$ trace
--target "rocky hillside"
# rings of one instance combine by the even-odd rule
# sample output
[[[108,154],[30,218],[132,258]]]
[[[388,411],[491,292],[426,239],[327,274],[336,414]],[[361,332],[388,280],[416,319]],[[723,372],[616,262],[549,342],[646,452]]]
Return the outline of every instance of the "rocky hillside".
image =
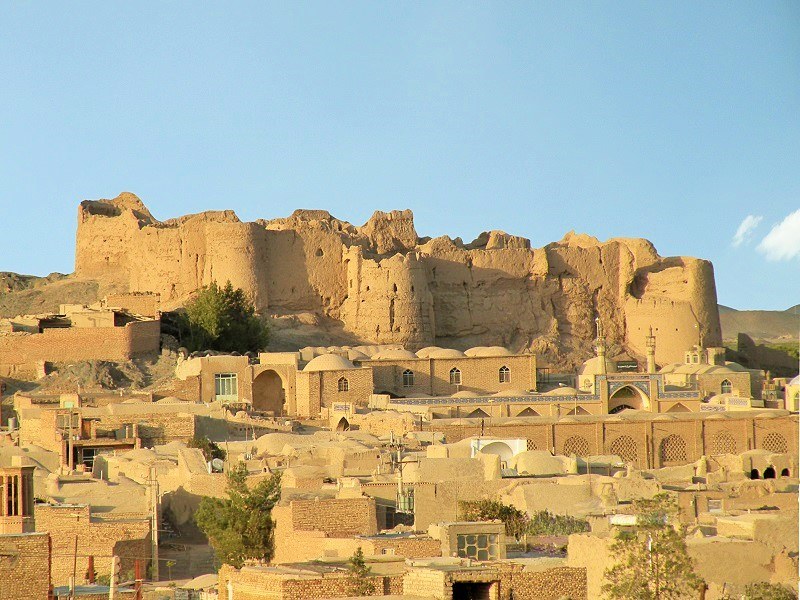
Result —
[[[739,333],[743,333],[756,340],[772,342],[781,342],[797,340],[800,329],[800,304],[783,311],[747,310],[737,310],[721,305],[719,309],[723,338],[727,340],[735,340]]]

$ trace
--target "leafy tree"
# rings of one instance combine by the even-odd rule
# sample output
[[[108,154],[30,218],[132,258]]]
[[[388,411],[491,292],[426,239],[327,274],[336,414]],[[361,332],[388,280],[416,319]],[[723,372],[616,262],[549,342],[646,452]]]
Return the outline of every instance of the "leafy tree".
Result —
[[[239,463],[228,472],[227,498],[219,499],[206,497],[202,499],[199,507],[195,514],[195,522],[208,538],[217,555],[223,562],[240,568],[246,558],[264,561],[270,561],[274,552],[274,542],[273,535],[274,525],[270,512],[280,498],[280,474],[276,473],[271,477],[258,483],[252,490],[246,485],[247,469],[245,463]]]
[[[224,460],[226,457],[226,452],[215,443],[205,436],[201,436],[195,435],[187,444],[189,448],[193,448],[200,449],[202,452],[206,461],[210,461],[213,459],[217,459]]]
[[[745,596],[746,600],[798,600],[797,594],[789,587],[777,584],[773,584],[766,582],[761,582],[757,583],[749,584],[745,587]]]
[[[191,351],[211,349],[227,352],[240,352],[257,351],[263,349],[268,342],[268,329],[265,321],[256,314],[254,305],[241,288],[234,288],[229,280],[224,287],[220,287],[214,282],[200,289],[196,296],[187,303],[184,314],[179,318],[179,327],[181,342]]]
[[[610,551],[617,559],[617,563],[605,571],[605,583],[602,588],[608,598],[623,600],[668,600],[694,597],[704,582],[694,573],[691,559],[688,554],[685,542],[685,528],[676,529],[671,522],[678,510],[675,501],[666,494],[660,494],[651,499],[634,500],[634,513],[638,519],[634,531],[618,533]]]
[[[589,531],[590,527],[588,521],[570,516],[554,515],[545,510],[534,513],[530,520],[527,533],[531,535],[568,535],[574,533]]]
[[[350,556],[348,570],[350,574],[350,593],[356,596],[367,596],[373,594],[375,590],[374,582],[370,580],[371,574],[371,567],[366,565],[362,549],[360,545],[351,557]]]
[[[467,521],[479,521],[500,520],[505,524],[506,534],[512,536],[518,541],[526,533],[530,520],[528,515],[524,512],[495,500],[484,499],[476,501],[462,501],[458,503],[460,518]]]

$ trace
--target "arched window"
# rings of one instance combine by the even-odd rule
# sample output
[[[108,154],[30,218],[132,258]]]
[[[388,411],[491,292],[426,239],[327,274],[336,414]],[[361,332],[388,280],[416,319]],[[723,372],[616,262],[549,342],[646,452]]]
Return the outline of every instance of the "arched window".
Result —
[[[499,383],[510,383],[510,369],[506,366],[502,366],[499,370]]]
[[[341,392],[348,392],[349,390],[349,382],[347,378],[343,377],[341,377],[338,381],[338,391]]]
[[[461,376],[461,371],[457,368],[453,367],[449,372],[450,382],[451,385],[461,385],[462,381]]]
[[[407,370],[403,371],[402,376],[402,381],[403,387],[412,387],[414,384],[414,375],[413,371],[407,369]]]
[[[726,379],[724,379],[721,383],[721,393],[723,394],[727,394],[732,393],[732,384],[730,380]]]

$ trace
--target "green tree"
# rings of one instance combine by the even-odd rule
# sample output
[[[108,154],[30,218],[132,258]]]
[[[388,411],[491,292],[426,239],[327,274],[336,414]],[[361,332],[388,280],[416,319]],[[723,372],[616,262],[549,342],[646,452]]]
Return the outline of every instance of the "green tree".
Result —
[[[612,554],[617,560],[616,564],[605,571],[606,582],[602,589],[608,598],[623,600],[666,600],[690,598],[695,596],[704,583],[694,572],[692,561],[688,554],[685,541],[685,528],[675,528],[672,522],[678,511],[675,501],[668,494],[660,494],[651,499],[634,500],[634,513],[638,519],[633,531],[619,532],[611,547]]]
[[[186,304],[185,312],[179,319],[179,329],[181,341],[190,351],[205,350],[209,349],[227,352],[244,352],[261,350],[267,345],[269,337],[266,322],[256,314],[254,305],[242,289],[236,288],[228,281],[223,288],[214,282],[200,289],[196,296]]]
[[[210,461],[214,459],[224,460],[226,457],[226,452],[215,443],[205,436],[201,436],[195,435],[187,444],[189,448],[193,448],[200,449],[202,452],[206,461]]]
[[[745,587],[745,596],[746,600],[798,600],[797,594],[789,587],[777,584],[772,584],[767,582],[751,583]]]
[[[460,519],[468,521],[479,521],[500,520],[505,524],[506,534],[512,536],[518,541],[525,534],[528,528],[530,519],[526,513],[515,508],[494,500],[485,499],[476,501],[462,501],[458,503]]]
[[[559,535],[563,536],[575,533],[589,531],[590,527],[588,521],[570,516],[554,515],[545,510],[534,513],[530,520],[527,530],[527,533],[531,535]]]
[[[219,559],[238,568],[242,566],[245,559],[254,559],[264,561],[270,561],[274,552],[273,523],[270,512],[280,498],[280,473],[273,474],[269,479],[261,481],[252,489],[248,488],[246,481],[247,469],[245,463],[239,463],[228,472],[227,498],[221,499],[206,497],[202,499],[199,507],[195,514],[195,521],[200,529],[204,532]]]
[[[375,590],[374,582],[371,579],[371,568],[366,564],[361,546],[359,546],[349,560],[348,570],[350,574],[350,593],[356,596],[367,596],[373,594]]]

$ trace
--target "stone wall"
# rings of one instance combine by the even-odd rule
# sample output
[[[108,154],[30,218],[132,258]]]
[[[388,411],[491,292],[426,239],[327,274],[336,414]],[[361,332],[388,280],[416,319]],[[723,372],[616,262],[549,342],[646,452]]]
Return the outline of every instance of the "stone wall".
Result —
[[[32,533],[34,534],[0,535],[0,598],[11,600],[43,600],[47,598],[50,581],[48,574],[50,557],[49,539],[46,533]]]
[[[591,353],[595,316],[599,314],[611,343],[627,347],[633,354],[644,355],[644,335],[651,324],[658,332],[657,362],[676,362],[697,339],[697,328],[706,345],[722,345],[712,265],[707,261],[685,257],[661,258],[646,239],[613,239],[603,243],[589,236],[571,234],[541,249],[532,249],[528,240],[495,231],[485,233],[469,244],[445,236],[426,241],[417,237],[410,212],[377,213],[362,227],[355,227],[322,211],[297,211],[289,218],[243,224],[232,211],[206,212],[160,223],[133,194],[123,194],[114,200],[84,201],[79,208],[75,274],[100,281],[101,288],[117,285],[132,291],[159,293],[165,304],[177,304],[202,285],[229,280],[248,292],[261,310],[317,312],[341,322],[345,330],[366,343],[399,343],[415,349],[430,344],[463,348],[479,345],[503,345],[518,350],[527,347],[549,359],[575,364]]]
[[[145,518],[134,518],[122,520],[92,518],[89,506],[55,505],[36,504],[35,509],[36,531],[50,533],[52,552],[52,565],[51,576],[54,585],[66,585],[73,571],[73,563],[75,552],[75,542],[77,538],[77,572],[80,579],[88,568],[88,559],[90,555],[95,557],[95,569],[98,575],[109,575],[111,567],[111,556],[116,555],[121,557],[121,573],[124,575],[134,570],[134,560],[138,559],[146,561],[150,554],[150,522]]]

